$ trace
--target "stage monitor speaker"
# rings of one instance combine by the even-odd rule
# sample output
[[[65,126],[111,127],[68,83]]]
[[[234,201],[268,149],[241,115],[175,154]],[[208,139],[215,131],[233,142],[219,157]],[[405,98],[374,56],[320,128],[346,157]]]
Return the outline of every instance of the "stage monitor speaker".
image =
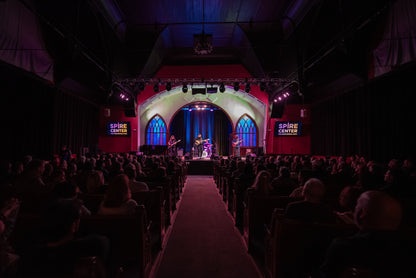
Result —
[[[272,118],[282,118],[282,117],[284,113],[285,107],[285,103],[283,102],[274,102],[272,106],[271,117]]]
[[[128,103],[124,105],[124,110],[126,118],[127,117],[137,117],[137,105],[136,101],[134,101],[129,103]]]
[[[137,110],[133,108],[124,108],[125,116],[128,117],[137,117]]]

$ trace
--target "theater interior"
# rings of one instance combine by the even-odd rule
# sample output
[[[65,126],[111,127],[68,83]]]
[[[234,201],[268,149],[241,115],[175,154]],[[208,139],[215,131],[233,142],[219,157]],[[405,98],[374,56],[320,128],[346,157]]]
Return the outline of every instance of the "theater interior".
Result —
[[[416,86],[416,2],[411,0],[147,0],[138,1],[117,0],[0,0],[0,117],[1,121],[0,240],[0,277],[265,277],[416,277],[411,265],[415,255],[416,199],[416,145],[413,129],[416,125],[413,103]],[[375,244],[364,246],[360,236]],[[379,246],[378,255],[370,246]]]

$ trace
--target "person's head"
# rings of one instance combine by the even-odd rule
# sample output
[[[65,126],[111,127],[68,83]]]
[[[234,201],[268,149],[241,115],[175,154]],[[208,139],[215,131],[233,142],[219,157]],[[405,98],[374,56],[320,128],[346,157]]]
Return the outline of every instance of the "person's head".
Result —
[[[341,208],[346,209],[350,211],[353,211],[356,205],[358,197],[360,196],[361,192],[361,191],[358,187],[352,186],[345,186],[340,193],[339,198],[339,204]]]
[[[126,174],[119,174],[112,179],[109,185],[106,193],[104,199],[104,206],[107,207],[118,207],[131,198],[131,192],[129,186],[129,180]]]
[[[79,191],[76,185],[70,182],[66,181],[62,182],[61,182],[55,185],[53,189],[53,195],[58,199],[74,199],[76,198]]]
[[[301,169],[298,174],[298,184],[301,186],[303,186],[309,179],[313,177],[313,171],[309,169]]]
[[[100,187],[104,185],[105,182],[103,173],[100,171],[92,171],[88,176],[86,182],[86,187],[88,192],[91,193],[95,193]]]
[[[199,132],[197,137],[202,137],[202,134],[200,133]]]
[[[236,138],[238,138],[238,134],[234,134],[234,138],[238,139]]]
[[[79,203],[73,200],[65,199],[60,199],[55,202],[50,206],[46,210],[42,218],[44,230],[43,231],[47,241],[52,242],[60,240],[68,236],[72,236],[78,231],[79,227],[79,222],[80,218],[81,208]]]
[[[27,169],[27,172],[35,176],[42,176],[45,169],[45,163],[43,160],[35,159],[31,161],[30,161],[26,169]]]
[[[361,194],[357,202],[354,213],[354,219],[357,226],[360,230],[396,230],[399,228],[403,215],[401,204],[395,199],[386,193],[381,191],[371,190]]]
[[[171,135],[170,138],[171,139],[175,140],[175,136],[173,135]]]
[[[130,180],[134,180],[136,177],[136,166],[132,163],[130,163],[125,167],[124,172],[128,177]]]
[[[320,203],[324,196],[325,192],[325,186],[322,181],[316,178],[310,178],[305,184],[303,188],[302,194],[303,194],[305,200],[314,203]]]
[[[263,170],[258,173],[254,182],[253,186],[257,192],[268,193],[271,189],[271,175],[267,170]]]
[[[280,166],[279,172],[279,176],[283,178],[290,178],[290,171],[288,167],[282,166],[281,168]]]

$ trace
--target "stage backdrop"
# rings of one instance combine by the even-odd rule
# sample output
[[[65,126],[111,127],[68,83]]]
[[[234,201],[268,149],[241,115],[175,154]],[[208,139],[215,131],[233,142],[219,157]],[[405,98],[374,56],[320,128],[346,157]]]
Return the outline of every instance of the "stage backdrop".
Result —
[[[173,119],[169,130],[170,134],[174,134],[176,138],[183,140],[178,144],[178,148],[184,148],[184,154],[191,152],[195,138],[200,132],[204,139],[210,139],[209,143],[216,145],[216,153],[220,155],[229,155],[228,144],[228,139],[233,130],[230,121],[222,110],[206,111],[191,112],[188,110],[180,110]]]

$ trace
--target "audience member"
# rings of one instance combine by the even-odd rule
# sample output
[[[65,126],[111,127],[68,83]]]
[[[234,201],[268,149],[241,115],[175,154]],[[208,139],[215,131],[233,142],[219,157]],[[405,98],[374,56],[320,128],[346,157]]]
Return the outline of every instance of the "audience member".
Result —
[[[330,208],[326,204],[322,203],[325,191],[325,186],[320,180],[315,178],[310,178],[305,184],[303,188],[303,193],[304,201],[299,201],[293,202],[288,204],[285,214],[287,218],[295,219],[308,222],[329,223],[334,222],[335,218]]]
[[[358,269],[362,269],[369,270],[376,277],[416,277],[416,272],[413,266],[416,258],[416,252],[414,239],[409,239],[398,231],[402,218],[402,208],[400,204],[397,200],[385,193],[380,191],[367,191],[362,193],[357,202],[354,213],[354,220],[359,232],[352,236],[339,238],[334,240],[328,249],[325,261],[322,266],[322,271],[323,277],[340,277],[344,270],[351,267]]]
[[[289,168],[283,166],[279,168],[279,173],[278,177],[274,178],[271,185],[272,187],[272,194],[282,196],[289,196],[297,186],[296,181],[291,178],[290,172]]]
[[[134,164],[133,163],[129,163],[126,167],[124,171],[127,176],[129,179],[129,186],[132,194],[133,193],[145,191],[149,191],[149,188],[146,183],[142,182],[136,180],[136,168]]]
[[[124,174],[120,174],[113,178],[109,185],[108,189],[100,206],[98,210],[98,214],[109,215],[128,215],[135,214],[138,206],[137,202],[131,198],[131,193],[129,185],[129,181],[128,177]]]
[[[271,174],[266,170],[261,170],[257,175],[254,183],[252,186],[252,188],[254,188],[256,194],[267,195],[269,195],[270,194],[272,190],[271,183]]]

